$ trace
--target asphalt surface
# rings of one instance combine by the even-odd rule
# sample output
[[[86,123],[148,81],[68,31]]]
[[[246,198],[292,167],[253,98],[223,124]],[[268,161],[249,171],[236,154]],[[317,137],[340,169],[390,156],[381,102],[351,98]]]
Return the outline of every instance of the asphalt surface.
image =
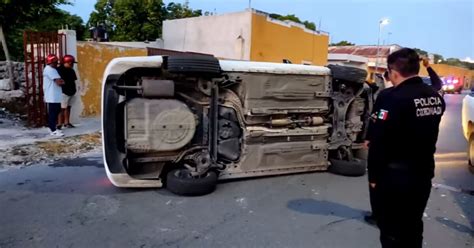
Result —
[[[363,222],[363,213],[369,209],[366,177],[349,178],[323,173],[314,173],[235,181],[221,183],[213,194],[201,197],[178,197],[165,190],[127,190],[115,188],[107,181],[100,154],[93,154],[84,158],[63,161],[49,166],[37,166],[0,172],[0,248],[13,247],[332,247],[380,247],[377,229]],[[474,247],[473,229],[474,223],[474,196],[465,193],[474,189],[474,175],[469,172],[465,153],[467,145],[461,131],[461,95],[447,95],[448,108],[443,120],[438,145],[436,176],[434,182],[442,185],[432,191],[425,215],[425,247]]]

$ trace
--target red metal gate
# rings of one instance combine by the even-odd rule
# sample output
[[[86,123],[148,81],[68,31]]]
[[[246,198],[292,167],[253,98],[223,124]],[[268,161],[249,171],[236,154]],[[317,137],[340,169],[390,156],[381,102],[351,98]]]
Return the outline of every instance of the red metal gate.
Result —
[[[40,127],[46,125],[46,106],[44,102],[43,83],[43,71],[45,64],[45,58],[50,54],[56,54],[61,59],[66,53],[66,35],[55,32],[40,32],[26,31],[23,33],[24,45],[25,73],[26,77],[26,91],[25,93],[27,105],[28,123],[29,126]]]

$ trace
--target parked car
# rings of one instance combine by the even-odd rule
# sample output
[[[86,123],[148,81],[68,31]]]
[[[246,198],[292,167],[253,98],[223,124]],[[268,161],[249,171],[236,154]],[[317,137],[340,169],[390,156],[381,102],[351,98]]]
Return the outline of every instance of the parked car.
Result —
[[[465,137],[468,142],[468,162],[470,166],[474,166],[474,93],[470,93],[464,97],[462,105],[462,121],[463,133]],[[474,167],[471,167],[471,169],[474,169]]]
[[[372,104],[372,93],[370,87],[365,83],[366,71],[361,69],[334,65],[327,67],[289,64],[219,60],[211,56],[184,55],[176,56],[125,57],[112,60],[104,72],[102,98],[102,128],[104,161],[108,178],[117,187],[160,187],[164,185],[172,192],[182,195],[199,195],[209,193],[215,189],[217,180],[265,176],[328,170],[334,173],[349,176],[363,176],[366,171],[366,151],[363,146],[363,138]]]
[[[448,77],[443,79],[443,85],[442,89],[444,92],[449,94],[449,93],[453,94],[455,93],[459,94],[461,93],[463,88],[463,84],[461,80],[457,78],[453,77]]]

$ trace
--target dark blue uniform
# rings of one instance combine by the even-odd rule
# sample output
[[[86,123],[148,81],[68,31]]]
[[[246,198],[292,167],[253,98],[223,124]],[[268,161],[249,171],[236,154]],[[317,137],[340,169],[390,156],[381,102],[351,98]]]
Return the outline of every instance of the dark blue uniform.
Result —
[[[422,247],[423,224],[422,219],[431,188],[431,180],[434,175],[434,156],[441,118],[445,110],[445,104],[443,98],[431,87],[423,83],[421,77],[413,77],[392,88],[387,89],[381,92],[376,101],[368,134],[368,138],[370,142],[369,155],[369,181],[376,184],[376,211],[378,225],[381,231],[381,241],[383,247]]]

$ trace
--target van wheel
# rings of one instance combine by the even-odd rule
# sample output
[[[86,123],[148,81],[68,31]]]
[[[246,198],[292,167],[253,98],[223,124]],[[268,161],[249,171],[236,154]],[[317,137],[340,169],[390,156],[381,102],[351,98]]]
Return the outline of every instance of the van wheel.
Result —
[[[360,148],[362,149],[353,150],[354,157],[361,160],[367,160],[368,158],[368,149],[366,148]]]
[[[187,169],[176,169],[168,172],[166,186],[168,190],[178,195],[189,196],[194,196],[205,195],[211,193],[215,190],[217,182],[217,173],[214,171],[209,171],[199,178],[193,177]]]
[[[356,159],[355,159],[351,161],[342,160],[330,159],[331,164],[328,168],[328,172],[338,175],[354,177],[357,177],[365,175],[367,168],[366,160]]]
[[[468,161],[469,165],[473,166],[474,160],[474,134],[471,134],[470,139],[469,137],[468,152]]]
[[[181,74],[201,76],[218,77],[221,73],[220,63],[219,63],[218,59],[212,56],[198,55],[178,55],[167,57],[165,63],[165,67],[169,73]]]
[[[367,71],[362,69],[347,66],[333,65],[329,65],[327,66],[331,71],[331,72],[333,79],[346,81],[353,82],[361,84],[364,84],[367,76]]]

